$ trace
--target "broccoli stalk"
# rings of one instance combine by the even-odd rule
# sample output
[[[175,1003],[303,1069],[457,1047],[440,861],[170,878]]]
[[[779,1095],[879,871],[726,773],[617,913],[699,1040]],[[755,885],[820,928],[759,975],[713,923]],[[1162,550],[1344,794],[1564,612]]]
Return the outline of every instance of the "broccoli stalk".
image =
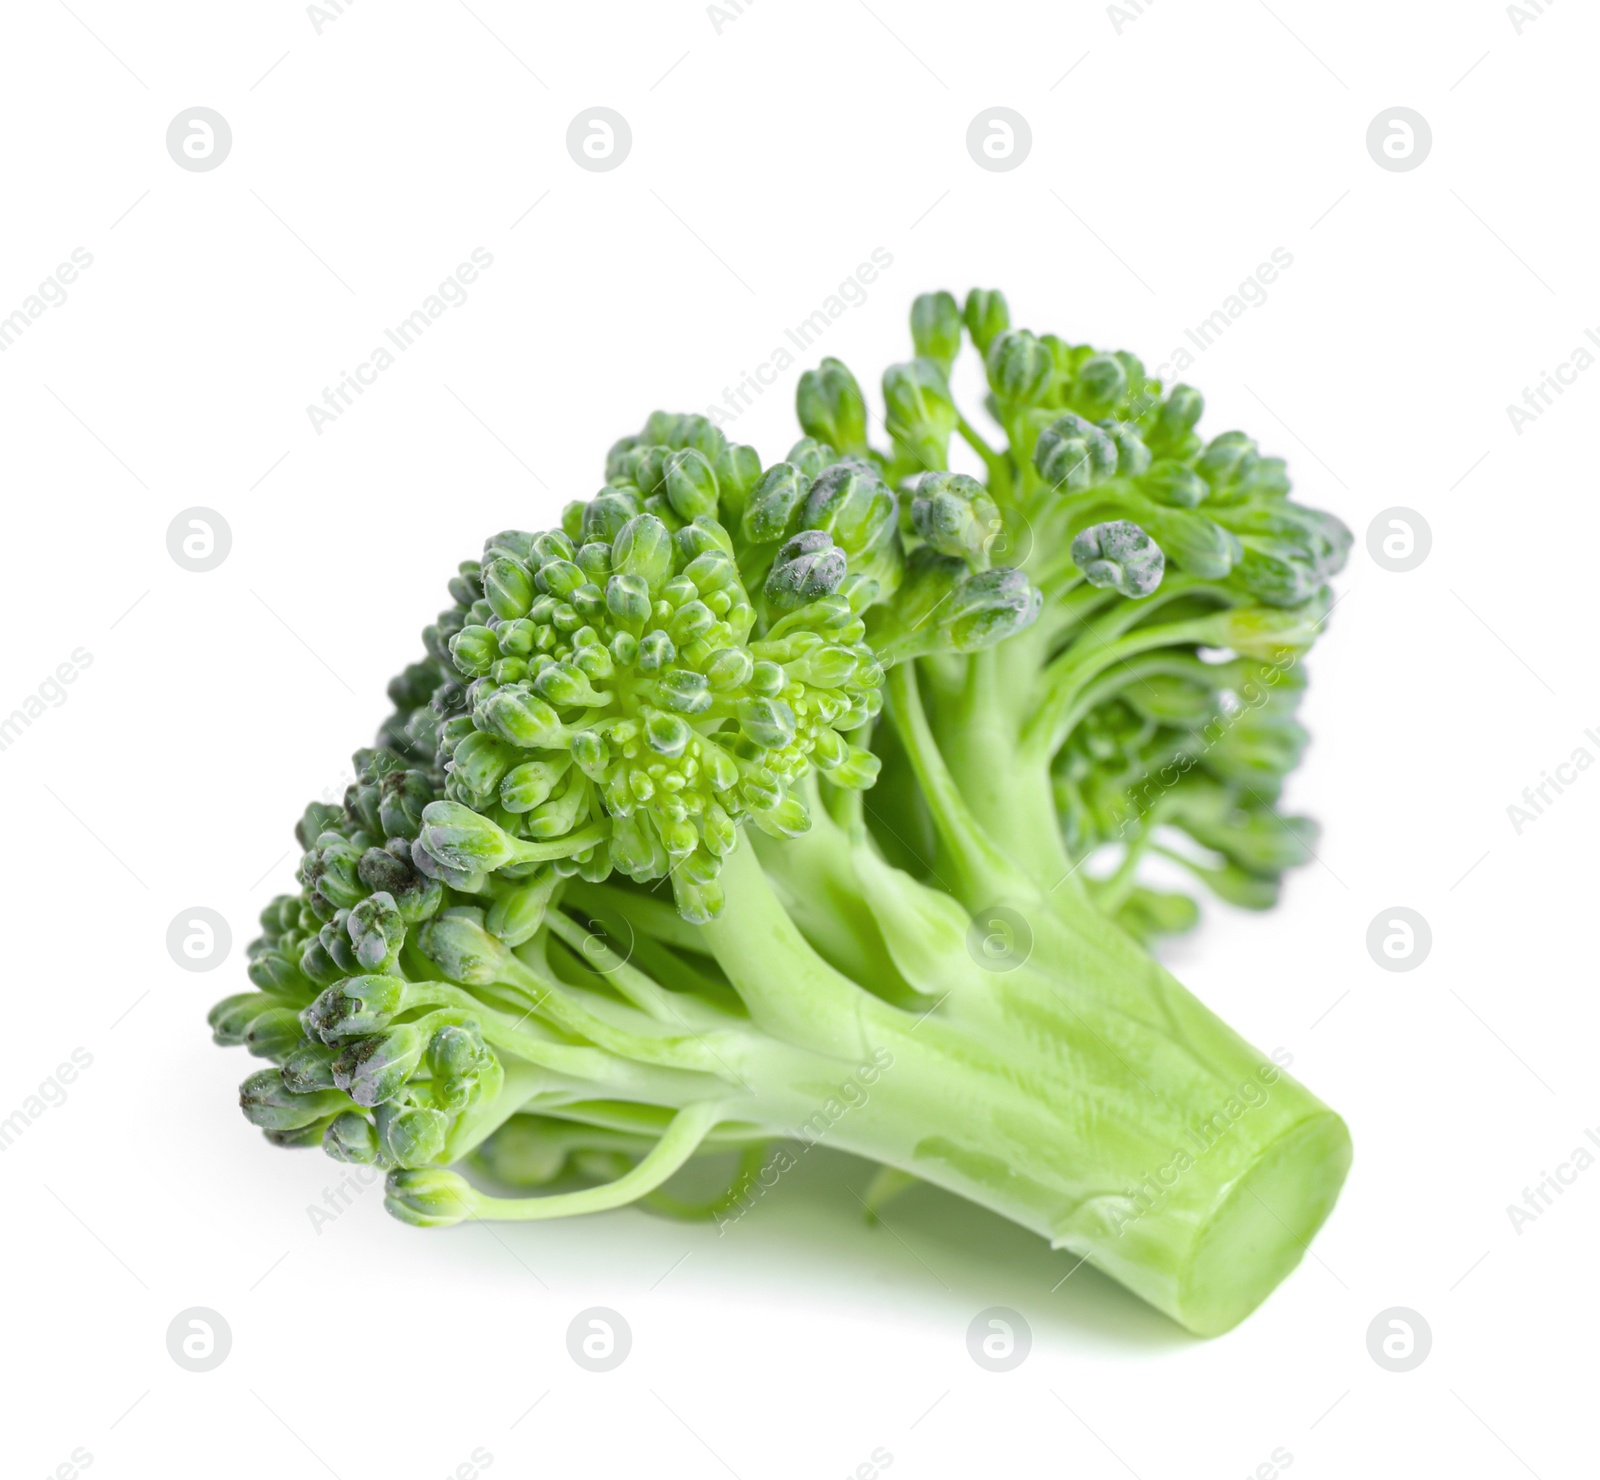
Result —
[[[454,605],[423,633],[428,654],[389,686],[395,708],[339,809],[313,804],[301,822],[300,894],[273,901],[250,955],[254,991],[217,1005],[213,1034],[275,1064],[245,1080],[242,1109],[273,1141],[387,1167],[389,1210],[417,1225],[552,1218],[637,1203],[675,1216],[727,1217],[774,1140],[823,1140],[883,1164],[883,1195],[916,1177],[968,1196],[1094,1262],[1192,1330],[1209,1335],[1237,1323],[1293,1266],[1338,1194],[1350,1153],[1342,1121],[1194,1000],[1131,936],[1182,922],[1182,912],[1135,879],[1172,827],[1222,859],[1185,858],[1222,895],[1246,898],[1299,858],[1275,832],[1274,787],[1300,753],[1291,704],[1238,726],[1129,822],[1131,782],[1313,637],[1326,607],[1319,580],[1343,552],[1332,524],[1285,504],[1280,472],[1226,437],[1199,451],[1197,396],[1181,387],[1163,401],[1130,357],[1099,357],[1010,332],[999,294],[972,295],[965,330],[988,355],[992,408],[1012,440],[997,452],[953,406],[946,377],[963,335],[953,298],[928,294],[912,312],[918,359],[885,375],[890,450],[871,448],[860,387],[836,360],[801,378],[802,441],[771,468],[700,418],[657,415],[612,449],[600,494],[568,506],[559,531],[500,533],[449,583]],[[729,1190],[695,1206],[663,1187],[693,1156],[732,1148],[742,1160]],[[1114,873],[1090,880],[1081,866],[1115,826],[1126,844]],[[986,482],[947,470],[947,446],[958,432],[982,457]],[[1193,514],[1207,495],[1228,518]]]

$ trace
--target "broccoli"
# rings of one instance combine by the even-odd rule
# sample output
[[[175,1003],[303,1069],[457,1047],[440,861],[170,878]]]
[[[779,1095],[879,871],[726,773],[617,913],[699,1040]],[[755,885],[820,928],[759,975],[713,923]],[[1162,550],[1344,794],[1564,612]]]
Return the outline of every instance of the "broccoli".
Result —
[[[561,1217],[635,1203],[677,1216],[724,1217],[775,1139],[820,1139],[883,1164],[874,1203],[917,1178],[967,1196],[1086,1258],[1195,1333],[1237,1324],[1291,1271],[1337,1197],[1351,1154],[1342,1120],[1186,993],[1143,943],[1194,923],[1195,900],[1143,880],[1148,858],[1162,855],[1229,903],[1265,908],[1313,844],[1310,823],[1278,812],[1282,784],[1306,744],[1294,710],[1350,535],[1334,518],[1290,504],[1284,467],[1235,431],[1201,442],[1199,393],[1160,387],[1135,359],[1013,329],[999,292],[918,297],[911,315],[915,357],[883,374],[888,449],[873,447],[860,384],[833,358],[799,380],[800,440],[773,466],[699,416],[656,413],[608,453],[602,489],[564,509],[559,529],[498,533],[448,582],[452,604],[423,632],[424,655],[389,685],[392,706],[340,807],[312,803],[298,824],[300,892],[273,900],[249,956],[252,990],[212,1010],[213,1036],[269,1062],[242,1085],[242,1110],[273,1141],[387,1169],[387,1208],[417,1226]],[[985,357],[991,414],[1007,441],[993,447],[953,403],[948,376],[965,338]],[[732,1150],[741,1160],[728,1191],[693,1205],[663,1187],[693,1157]],[[982,479],[947,466],[959,435]]]

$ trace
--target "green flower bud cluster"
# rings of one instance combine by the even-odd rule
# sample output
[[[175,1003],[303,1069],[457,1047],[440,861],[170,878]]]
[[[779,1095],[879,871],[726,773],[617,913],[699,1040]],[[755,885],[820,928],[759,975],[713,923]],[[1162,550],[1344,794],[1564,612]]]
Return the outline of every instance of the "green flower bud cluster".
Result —
[[[411,859],[428,877],[469,892],[482,876],[503,872],[515,879],[542,865],[598,883],[615,870],[640,883],[670,877],[680,909],[691,920],[711,919],[721,906],[716,874],[745,820],[776,836],[792,836],[810,825],[806,810],[790,789],[814,766],[840,786],[868,786],[877,772],[872,755],[847,738],[876,714],[883,675],[859,614],[875,587],[847,570],[847,556],[827,528],[781,529],[762,588],[751,600],[729,534],[713,516],[722,482],[698,447],[677,448],[662,462],[659,444],[634,441],[614,457],[615,471],[646,479],[661,466],[664,491],[640,499],[637,485],[610,485],[588,503],[568,510],[565,530],[496,536],[475,575],[460,577],[476,595],[448,643],[454,676],[435,694],[433,712],[453,711],[437,728],[444,797],[424,807]],[[876,536],[855,506],[872,498],[843,485],[826,511],[847,548],[861,548]],[[757,523],[774,479],[765,474],[753,487],[745,523]],[[677,528],[641,505],[664,499]],[[690,497],[676,480],[680,472],[705,492]],[[712,451],[720,434],[708,426],[699,446]]]
[[[1287,775],[1298,765],[1309,738],[1295,716],[1305,687],[1303,670],[1248,658],[1213,664],[1174,655],[1089,712],[1057,756],[1051,774],[1069,853],[1078,861],[1111,843],[1165,853],[1225,902],[1259,910],[1277,903],[1283,873],[1310,860],[1319,830],[1312,818],[1282,815],[1277,807]],[[1152,893],[1117,877],[1099,891],[1102,904],[1139,938],[1187,930],[1198,916],[1171,903],[1158,910]],[[1159,840],[1157,829],[1187,836],[1199,849],[1176,850]]]
[[[1345,563],[1352,537],[1337,517],[1293,503],[1285,465],[1237,430],[1202,437],[1203,396],[1191,386],[1163,387],[1131,352],[1112,352],[1015,327],[1003,294],[975,288],[960,305],[951,293],[924,293],[911,307],[913,359],[884,373],[889,453],[862,446],[851,420],[852,456],[898,487],[905,575],[892,597],[869,613],[869,639],[885,662],[973,652],[1037,625],[1033,671],[1011,660],[1000,683],[1033,755],[1045,744],[1065,847],[1075,865],[1109,842],[1143,853],[1157,827],[1177,828],[1222,862],[1206,882],[1225,897],[1262,905],[1275,896],[1279,874],[1307,856],[1308,823],[1278,817],[1273,803],[1305,740],[1294,716],[1299,670],[1291,664],[1316,638],[1332,602],[1326,583]],[[841,422],[833,408],[862,405],[859,387],[842,363],[831,359],[804,382],[797,406],[811,437],[834,435]],[[1008,437],[998,451],[964,421],[949,394],[949,376],[965,334],[982,358],[989,391],[986,408]],[[1109,909],[1141,933],[1193,923],[1193,905],[1140,888],[1128,872],[1100,892]],[[1231,685],[1264,672],[1297,674],[1259,703],[1242,702]],[[986,466],[983,479],[948,470],[949,442],[957,430]],[[1017,553],[1018,571],[990,571],[994,552]],[[1214,648],[1236,655],[1231,662],[1202,664],[1199,653]],[[940,691],[958,687],[955,668],[938,670]],[[1182,765],[1181,785],[1151,780]],[[1280,834],[1275,850],[1259,843],[1267,828]],[[982,755],[982,748],[957,740],[957,753]]]

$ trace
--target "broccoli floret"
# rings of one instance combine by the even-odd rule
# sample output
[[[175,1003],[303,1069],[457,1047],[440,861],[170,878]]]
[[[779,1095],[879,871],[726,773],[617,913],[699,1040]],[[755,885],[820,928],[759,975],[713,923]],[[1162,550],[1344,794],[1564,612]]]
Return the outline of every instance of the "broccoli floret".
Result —
[[[703,418],[658,412],[610,449],[600,492],[565,508],[560,529],[498,533],[448,582],[452,604],[423,633],[424,656],[389,685],[393,705],[340,807],[312,804],[299,822],[299,892],[272,901],[250,952],[252,991],[213,1009],[213,1036],[267,1061],[241,1088],[244,1115],[273,1141],[387,1169],[389,1211],[423,1227],[479,1218],[537,1220],[637,1204],[674,1216],[731,1217],[774,1140],[822,1140],[881,1163],[873,1206],[916,1177],[970,1197],[1089,1259],[1195,1332],[1216,1333],[1241,1320],[1294,1265],[1336,1198],[1350,1158],[1343,1121],[1193,999],[1139,944],[1194,925],[1195,902],[1140,875],[1160,855],[1229,902],[1264,908],[1315,843],[1312,824],[1277,811],[1284,778],[1301,756],[1299,657],[1321,631],[1350,537],[1334,518],[1289,504],[1283,466],[1237,432],[1201,442],[1199,393],[1151,380],[1138,360],[1014,328],[1001,294],[924,294],[911,311],[915,358],[884,373],[889,448],[871,446],[861,387],[837,359],[800,379],[801,440],[770,467]],[[955,406],[948,376],[966,334],[983,357],[1004,446],[993,447]],[[693,1157],[729,1150],[742,1159],[727,1191],[692,1202],[663,1186]],[[947,466],[957,434],[983,464],[981,480]]]

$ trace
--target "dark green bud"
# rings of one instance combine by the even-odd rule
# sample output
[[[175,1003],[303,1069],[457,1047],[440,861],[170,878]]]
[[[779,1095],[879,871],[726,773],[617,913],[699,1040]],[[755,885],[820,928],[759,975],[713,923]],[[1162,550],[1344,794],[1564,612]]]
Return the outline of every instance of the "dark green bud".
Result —
[[[1020,408],[1040,403],[1045,399],[1055,376],[1054,360],[1049,350],[1031,332],[1024,330],[1009,330],[994,339],[985,355],[989,383],[1002,408]]]
[[[392,896],[380,891],[362,901],[351,910],[346,925],[356,960],[368,972],[378,972],[393,966],[405,939],[406,925]]]
[[[992,645],[1031,625],[1041,612],[1043,595],[1022,572],[1011,567],[965,573],[956,582],[947,608],[938,612],[940,629],[955,652],[970,653]]]
[[[1210,490],[1204,480],[1189,467],[1180,462],[1164,460],[1154,463],[1139,481],[1140,490],[1153,501],[1170,507],[1192,509],[1198,506],[1207,496]]]
[[[893,533],[897,509],[895,497],[874,468],[864,463],[846,460],[828,468],[816,479],[807,497],[803,521],[805,529],[828,532],[841,550],[853,561],[870,553]]]
[[[340,1050],[317,1042],[303,1041],[283,1058],[281,1073],[285,1085],[291,1092],[302,1094],[337,1088],[331,1067]]]
[[[319,1036],[324,1043],[333,1044],[355,1036],[382,1031],[406,1007],[407,983],[399,978],[387,975],[351,976],[326,990],[300,1014],[305,1032]]]
[[[552,897],[560,879],[553,868],[544,867],[528,879],[498,895],[487,912],[485,923],[487,930],[508,947],[515,948],[533,937],[543,923]]]
[[[244,1045],[252,1056],[281,1062],[305,1037],[298,1012],[288,1007],[273,1007],[259,1014],[248,1025],[243,1036]]]
[[[993,341],[1010,327],[1009,309],[1003,294],[998,290],[972,289],[967,296],[963,317],[968,332],[980,354],[987,356]]]
[[[286,1005],[280,999],[260,992],[246,992],[229,996],[216,1004],[208,1015],[208,1023],[212,1030],[215,1043],[226,1048],[244,1044],[246,1032],[252,1021],[268,1010]]]
[[[346,1103],[342,1094],[335,1091],[295,1094],[286,1087],[279,1070],[265,1069],[253,1074],[242,1083],[240,1090],[240,1106],[247,1119],[262,1130],[283,1132],[299,1130],[338,1112]]]
[[[385,777],[380,787],[379,818],[384,837],[414,837],[418,829],[422,811],[434,797],[433,785],[424,773],[415,770],[394,771]]]
[[[850,370],[839,360],[829,357],[823,359],[819,367],[802,373],[797,390],[796,403],[799,423],[809,436],[846,454],[864,454],[867,449],[867,413],[861,388]]]
[[[1125,520],[1114,520],[1092,526],[1076,535],[1071,547],[1071,558],[1094,587],[1114,589],[1126,596],[1137,599],[1149,595],[1160,585],[1165,567],[1164,553],[1137,524]]]
[[[1039,437],[1034,452],[1034,467],[1048,486],[1064,495],[1084,491],[1116,476],[1120,454],[1116,442],[1101,428],[1071,412],[1059,416]]]
[[[476,677],[486,675],[500,655],[494,631],[485,626],[473,625],[464,627],[450,640],[450,654],[456,668],[463,675]]]
[[[432,1107],[408,1106],[396,1101],[388,1101],[378,1107],[375,1119],[379,1141],[391,1162],[403,1167],[424,1167],[444,1154],[451,1119],[445,1113]]]
[[[743,511],[741,527],[745,539],[754,544],[772,543],[786,538],[799,523],[811,481],[792,463],[784,462],[775,465],[764,473],[753,489]]]
[[[910,505],[911,523],[917,535],[940,554],[954,556],[980,568],[987,564],[989,548],[1003,527],[999,511],[984,485],[967,475],[937,471],[924,474],[914,487]]]
[[[1161,403],[1146,439],[1158,457],[1184,457],[1193,449],[1193,432],[1203,412],[1204,402],[1200,391],[1186,385],[1176,385]]]
[[[778,610],[787,611],[831,593],[838,588],[848,570],[848,560],[844,551],[835,546],[830,535],[821,529],[805,529],[782,546],[774,560],[764,588],[767,599]]]
[[[371,1165],[379,1159],[380,1150],[376,1132],[371,1122],[365,1117],[353,1111],[345,1111],[334,1118],[324,1130],[322,1143],[324,1151],[333,1159],[346,1163]]]
[[[947,373],[960,350],[962,330],[962,315],[952,295],[944,291],[918,295],[913,302],[910,318],[911,331],[916,355],[936,361]]]
[[[347,1092],[356,1103],[368,1109],[395,1099],[421,1062],[426,1043],[421,1033],[409,1025],[400,1025],[380,1035],[360,1039],[348,1045],[333,1062],[332,1070],[337,1087]]]
[[[482,911],[468,907],[444,911],[419,929],[417,939],[418,947],[450,980],[471,986],[486,986],[505,979],[505,974],[513,969],[509,949],[484,928]]]
[[[1088,359],[1079,367],[1078,376],[1072,391],[1072,399],[1091,416],[1104,415],[1127,394],[1129,383],[1128,372],[1122,360],[1113,354],[1095,354]]]

